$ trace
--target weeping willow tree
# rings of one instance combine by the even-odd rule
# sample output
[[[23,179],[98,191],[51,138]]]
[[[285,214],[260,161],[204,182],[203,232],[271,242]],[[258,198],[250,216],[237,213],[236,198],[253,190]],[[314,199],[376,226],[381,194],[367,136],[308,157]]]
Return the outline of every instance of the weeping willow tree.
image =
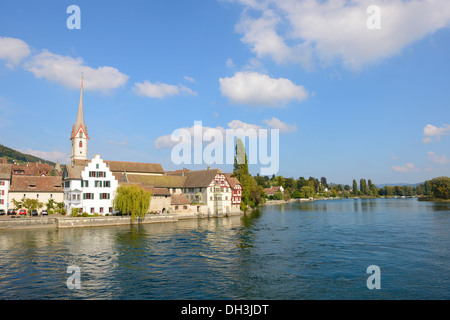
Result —
[[[136,185],[122,185],[117,188],[116,195],[114,199],[113,204],[115,210],[118,210],[123,214],[131,215],[131,219],[133,222],[136,217],[143,218],[147,212],[150,205],[151,196],[151,192],[145,190],[141,188]]]

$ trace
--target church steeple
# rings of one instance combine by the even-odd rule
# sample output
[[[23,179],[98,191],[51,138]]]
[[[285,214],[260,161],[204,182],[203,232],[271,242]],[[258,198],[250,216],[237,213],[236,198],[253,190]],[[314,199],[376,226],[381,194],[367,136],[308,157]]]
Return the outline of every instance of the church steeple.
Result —
[[[71,139],[72,139],[78,134],[79,134],[80,129],[83,130],[84,136],[85,134],[88,138],[87,129],[84,122],[83,101],[83,75],[81,78],[81,87],[79,104],[78,111],[75,123],[72,130]]]
[[[77,116],[76,120],[71,133],[72,149],[71,160],[73,164],[76,159],[87,160],[87,142],[89,138],[87,133],[87,129],[84,122],[83,103],[83,95],[82,97],[83,89],[83,74],[81,80],[81,85],[80,98]]]

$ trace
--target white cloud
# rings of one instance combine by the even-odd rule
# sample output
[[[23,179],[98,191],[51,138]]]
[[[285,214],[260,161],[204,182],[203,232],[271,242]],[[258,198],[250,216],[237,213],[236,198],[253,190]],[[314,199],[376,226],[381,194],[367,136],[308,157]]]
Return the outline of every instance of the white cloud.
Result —
[[[245,131],[249,129],[257,130],[261,129],[261,126],[250,124],[243,122],[240,120],[234,120],[228,123],[229,128],[235,130],[239,129],[243,129]]]
[[[440,155],[440,156],[431,151],[430,151],[426,154],[428,154],[428,157],[431,162],[439,164],[448,164],[450,163],[450,159],[448,159],[446,155]]]
[[[189,76],[184,76],[184,79],[189,82],[194,83],[195,83],[195,79]]]
[[[446,135],[450,135],[450,126],[449,124],[445,124],[444,123],[442,127],[437,127],[430,124],[427,124],[424,128],[423,132],[424,138],[421,140],[425,143],[430,143],[434,141],[440,141],[441,136]]]
[[[7,68],[12,68],[17,65],[26,57],[31,53],[30,48],[27,43],[22,40],[14,38],[6,37],[0,37],[0,58],[6,61]]]
[[[275,0],[257,1],[239,0],[244,7],[241,20],[237,25],[237,31],[243,34],[242,41],[259,57],[269,57],[278,63],[297,62],[307,66],[317,60],[326,65],[338,61],[350,69],[358,69],[365,65],[399,54],[407,46],[450,24],[450,2],[446,0],[411,0],[407,1],[387,0],[375,2],[371,0],[336,0],[332,1],[312,0],[297,1],[293,0]],[[381,29],[367,29],[367,21],[371,14],[367,13],[367,8],[374,4],[379,6],[380,12]]]
[[[150,83],[149,81],[145,81],[141,83],[135,83],[133,89],[135,93],[142,96],[146,96],[152,98],[156,98],[160,99],[175,95],[183,94],[188,95],[197,95],[197,93],[193,91],[189,88],[183,85],[171,85],[163,83]]]
[[[113,145],[126,146],[128,144],[128,140],[127,138],[123,138],[122,141],[118,141],[118,142],[114,140],[109,140],[108,143]]]
[[[419,171],[419,169],[415,167],[416,166],[412,163],[408,163],[403,166],[392,166],[392,169],[397,172],[415,172]]]
[[[289,102],[293,100],[302,101],[309,95],[302,85],[297,85],[288,79],[282,78],[275,79],[268,76],[268,75],[255,72],[236,72],[233,77],[219,78],[221,94],[226,97],[234,104],[255,106],[278,107],[283,107]]]
[[[213,137],[215,133],[221,133],[224,143],[226,139],[226,130],[222,127],[218,126],[214,128],[212,127],[206,127],[202,125],[197,126],[197,130],[195,130],[196,126],[195,124],[191,127],[185,127],[174,130],[174,133],[176,130],[176,135],[180,137],[180,140],[188,143],[192,143],[192,139],[197,138],[201,140],[204,138],[208,141]],[[245,134],[251,135],[255,134],[258,138],[261,129],[265,129],[263,126],[247,123],[240,120],[232,120],[227,124],[229,129],[238,130],[242,129]],[[281,133],[289,133],[294,131],[298,128],[296,126],[287,124],[273,117],[269,120],[264,120],[263,122],[273,129],[279,129]],[[168,134],[157,138],[154,143],[154,147],[158,149],[170,148],[178,144],[179,142],[171,140],[172,134]]]
[[[230,58],[229,57],[226,61],[226,66],[229,68],[233,69],[235,66],[233,60]]]
[[[274,129],[279,129],[281,133],[289,133],[294,132],[297,130],[297,126],[286,123],[274,117],[270,118],[272,119],[267,119],[262,121],[267,124],[270,127]]]
[[[61,163],[69,163],[70,161],[70,157],[68,154],[58,151],[51,151],[51,152],[35,150],[29,149],[25,150],[17,149],[22,153],[28,154],[50,161],[55,162],[59,161]]]
[[[74,58],[67,56],[63,56],[44,50],[39,54],[34,56],[25,64],[25,69],[33,73],[38,78],[44,78],[52,82],[59,83],[70,89],[79,88],[81,83],[81,72],[84,76],[84,85],[83,89],[89,91],[106,91],[117,88],[124,85],[127,81],[129,77],[112,67],[106,66],[99,67],[95,69],[91,67],[86,66],[82,58]]]
[[[195,124],[191,127],[187,127],[181,128],[174,130],[174,136],[176,136],[182,141],[186,143],[192,143],[192,139],[200,139],[203,143],[203,138],[209,139],[213,136],[214,132],[220,132],[224,136],[226,131],[220,126],[214,128],[210,127],[206,127],[202,125],[195,125]],[[172,141],[172,134],[168,134],[157,138],[154,143],[154,147],[157,149],[170,148],[178,144],[178,141]]]

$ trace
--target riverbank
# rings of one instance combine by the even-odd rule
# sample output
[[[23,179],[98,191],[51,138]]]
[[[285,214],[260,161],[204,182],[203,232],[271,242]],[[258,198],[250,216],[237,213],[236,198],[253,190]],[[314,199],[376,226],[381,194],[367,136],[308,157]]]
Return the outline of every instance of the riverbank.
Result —
[[[68,217],[60,215],[54,215],[35,217],[5,216],[0,219],[0,230],[5,229],[23,229],[46,228],[66,229],[70,228],[91,227],[98,227],[141,224],[162,223],[173,223],[182,220],[193,219],[218,218],[240,215],[244,212],[236,212],[231,214],[214,216],[191,214],[146,214],[143,220],[136,218],[133,222],[130,216],[108,216],[86,217]]]

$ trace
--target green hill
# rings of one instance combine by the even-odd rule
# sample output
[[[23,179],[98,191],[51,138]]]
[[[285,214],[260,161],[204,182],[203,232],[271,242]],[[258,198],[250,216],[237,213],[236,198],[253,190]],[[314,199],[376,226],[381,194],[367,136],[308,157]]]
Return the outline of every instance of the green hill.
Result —
[[[12,163],[14,159],[17,163],[22,163],[31,162],[29,163],[37,162],[46,163],[52,165],[56,164],[55,163],[47,160],[42,159],[38,157],[31,155],[22,153],[13,149],[7,147],[0,144],[0,158],[4,157],[8,159],[8,163]]]

